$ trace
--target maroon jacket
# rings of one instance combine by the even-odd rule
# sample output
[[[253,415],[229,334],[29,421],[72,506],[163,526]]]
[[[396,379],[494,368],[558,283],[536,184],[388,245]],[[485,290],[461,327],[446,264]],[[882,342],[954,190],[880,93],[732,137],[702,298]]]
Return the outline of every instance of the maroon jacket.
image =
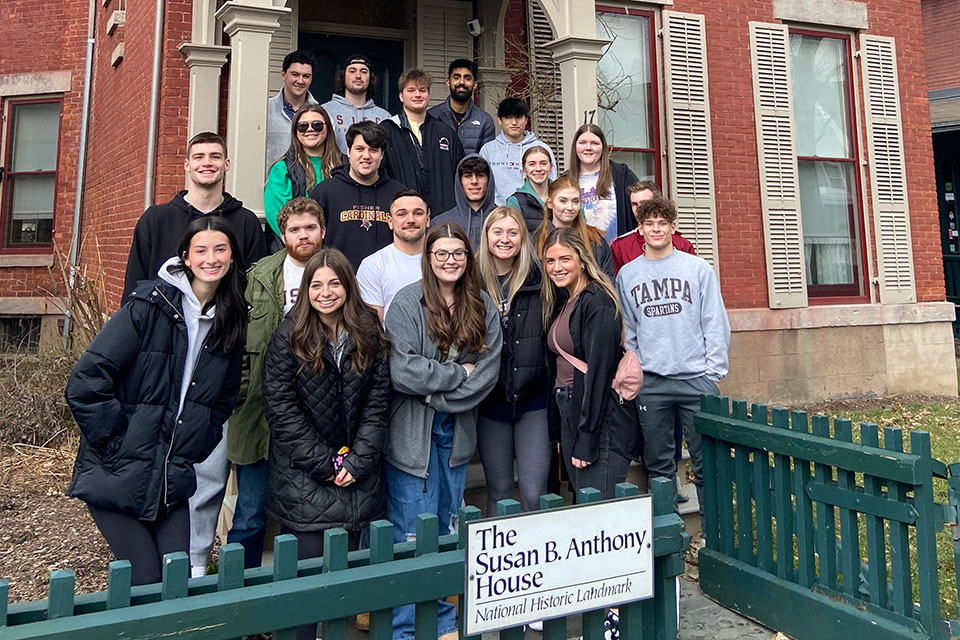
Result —
[[[641,234],[638,229],[634,229],[629,232],[621,235],[611,245],[613,256],[615,274],[626,264],[635,259],[644,253],[644,247]],[[695,249],[692,243],[681,236],[679,232],[673,232],[672,242],[675,249],[691,254],[696,255]]]

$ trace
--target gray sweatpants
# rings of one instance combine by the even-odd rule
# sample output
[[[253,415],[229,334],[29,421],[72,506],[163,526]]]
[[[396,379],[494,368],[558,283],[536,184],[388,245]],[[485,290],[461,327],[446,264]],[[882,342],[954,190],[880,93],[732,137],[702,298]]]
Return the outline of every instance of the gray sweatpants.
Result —
[[[202,462],[194,465],[197,483],[197,489],[189,501],[190,523],[190,566],[205,568],[209,561],[215,538],[216,526],[223,501],[230,470],[230,462],[227,456],[226,436],[228,427],[225,422],[223,429],[223,437],[212,453]]]
[[[675,459],[676,446],[674,436],[675,421],[678,417],[681,422],[695,477],[695,482],[701,517],[703,513],[703,484],[701,438],[692,425],[694,416],[699,409],[701,394],[718,394],[719,389],[716,383],[703,376],[690,379],[669,378],[650,373],[645,373],[642,387],[636,399],[644,441],[643,459],[650,477],[668,477],[675,494],[676,509],[676,485],[677,463]]]

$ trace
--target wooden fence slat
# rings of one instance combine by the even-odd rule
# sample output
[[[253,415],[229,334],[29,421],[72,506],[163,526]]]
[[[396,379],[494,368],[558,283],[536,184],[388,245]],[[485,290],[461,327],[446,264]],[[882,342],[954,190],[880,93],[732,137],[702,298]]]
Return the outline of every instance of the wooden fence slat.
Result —
[[[717,482],[705,481],[703,485],[703,492],[704,498],[702,523],[705,540],[708,547],[719,550],[719,499]],[[708,436],[701,436],[701,444],[703,477],[706,479],[717,478],[717,456],[720,449],[716,440]],[[695,417],[695,428],[699,419]]]
[[[465,549],[467,536],[467,523],[470,521],[480,519],[482,514],[480,510],[473,506],[462,506],[459,511],[458,524],[458,549]],[[458,616],[458,636],[460,640],[470,637],[464,635],[464,630],[465,620],[463,616]],[[560,505],[562,505],[562,498],[553,494],[549,495],[560,500]],[[546,496],[541,496],[540,500],[542,505]]]
[[[75,582],[73,570],[56,570],[51,572],[49,577],[47,618],[50,620],[72,616],[74,605],[74,590]]]
[[[857,510],[840,506],[839,513],[841,532],[841,569],[843,576],[842,591],[850,596],[856,596],[859,590],[859,579],[861,559],[859,537],[859,519]],[[835,437],[839,440],[845,442],[852,442],[852,424],[850,420],[838,418],[834,420]],[[839,467],[837,471],[839,489],[851,491],[857,486],[854,472]]]
[[[776,561],[778,577],[790,581],[794,581],[793,528],[793,513],[791,503],[790,457],[779,453],[774,456],[775,463],[774,476],[774,494],[776,502],[774,508],[776,523]],[[789,415],[786,409],[780,408],[773,408],[772,427],[782,429],[787,429],[789,425]]]
[[[812,586],[816,580],[815,563],[815,550],[813,514],[812,502],[807,494],[806,487],[811,477],[809,461],[803,458],[794,457],[793,464],[793,490],[795,501],[796,516],[794,521],[796,525],[795,530],[797,538],[797,563],[798,569],[797,582],[805,586]],[[809,433],[808,428],[807,413],[802,411],[792,411],[791,416],[791,431],[805,434]]]
[[[935,512],[932,471],[933,463],[929,433],[925,431],[912,431],[911,436],[911,453],[920,456],[923,464],[927,471],[924,475],[925,481],[914,489],[914,505],[919,515],[916,527],[918,587],[920,622],[932,633],[933,639],[947,638],[945,626],[941,621],[936,538]]]
[[[884,525],[884,520],[868,513],[865,517],[866,529],[869,593],[871,602],[881,607],[887,608],[888,595],[886,567],[886,547]],[[860,427],[861,443],[867,447],[879,448],[878,425],[871,423],[862,423]],[[864,490],[866,495],[879,499],[883,491],[882,483],[879,478],[871,475],[864,475]]]
[[[169,600],[187,597],[188,593],[188,583],[190,566],[188,555],[181,551],[164,555],[162,562],[162,579],[161,596],[162,600]]]
[[[323,573],[330,573],[347,569],[348,565],[348,557],[349,535],[344,529],[340,528],[324,530],[323,569]],[[318,633],[316,637],[322,637],[328,640],[346,640],[347,618],[339,618],[337,619],[324,621],[318,631],[322,628],[322,633]]]
[[[753,467],[753,474],[755,509],[757,558],[757,564],[760,568],[771,572],[775,571],[773,555],[772,504],[771,473],[770,460],[768,452],[764,450],[754,450]],[[751,421],[756,424],[767,425],[767,406],[754,403],[751,408]]]
[[[8,597],[9,595],[9,583],[7,579],[0,579],[0,628],[7,626]]]
[[[736,491],[737,533],[737,555],[739,559],[749,564],[756,565],[756,559],[754,554],[753,535],[754,528],[753,524],[752,483],[752,463],[750,459],[751,450],[737,445],[734,449],[735,455],[734,461],[735,467]]]
[[[287,534],[274,537],[273,576],[273,581],[275,582],[297,578],[298,574],[298,565],[297,552],[298,542],[295,536]],[[273,634],[274,640],[296,640],[296,628],[276,629]]]
[[[370,565],[385,563],[393,560],[394,544],[393,538],[394,534],[394,527],[388,520],[378,520],[371,523],[370,534]],[[368,634],[368,640],[389,640],[392,636],[392,608],[370,612],[370,628]]]
[[[522,508],[520,503],[513,499],[504,499],[497,502],[496,508],[497,512],[496,516],[506,516],[522,513]],[[503,640],[523,640],[524,634],[524,628],[522,625],[518,627],[514,627],[499,631],[499,637]]]
[[[218,591],[224,591],[244,587],[244,547],[238,543],[229,543],[220,547],[218,554]]]
[[[721,552],[732,556],[736,553],[733,508],[733,461],[729,444],[716,440],[717,496],[719,531],[719,548]]]
[[[619,608],[619,619],[620,635],[625,638],[642,638],[642,623],[643,615],[641,601],[634,601],[624,605]],[[627,498],[639,495],[639,490],[637,486],[631,483],[618,483],[615,487],[615,498]]]
[[[893,611],[905,615],[912,615],[913,597],[911,574],[908,526],[902,523],[890,522],[889,529],[892,591],[893,589]],[[898,428],[884,428],[884,448],[889,451],[896,452],[903,452],[902,431]],[[899,482],[888,482],[888,496],[893,500],[906,502],[907,497],[907,486]]]
[[[416,602],[415,609],[415,632],[416,640],[436,640],[438,633],[438,604],[436,600]],[[430,554],[438,553],[438,517],[433,514],[418,514],[416,528],[416,556],[419,557]]]
[[[582,631],[584,640],[603,640],[603,634],[604,630],[603,623],[605,615],[604,610],[593,610],[581,614]],[[586,504],[600,501],[601,497],[601,492],[596,488],[582,488],[578,491],[577,504]]]
[[[131,602],[131,588],[132,570],[131,563],[127,560],[111,561],[108,566],[108,575],[106,601],[106,609],[109,610],[129,607]]]
[[[819,583],[831,589],[837,589],[836,535],[835,518],[835,509],[825,501],[816,501],[816,546],[819,559],[819,568],[818,577]],[[814,435],[826,438],[830,437],[829,417],[822,415],[816,415],[811,418],[812,431]],[[831,466],[820,463],[814,463],[814,482],[824,485],[833,483],[833,471]]]
[[[732,417],[739,420],[747,421],[749,417],[747,402],[739,399],[732,402]]]
[[[643,635],[644,638],[651,637],[664,640],[677,637],[677,575],[683,571],[683,562],[679,555],[656,558],[655,567],[660,571],[654,575],[653,622],[654,636]],[[654,502],[654,517],[674,514],[673,495],[674,489],[667,478],[654,478],[651,486]],[[680,565],[669,570],[671,558],[679,561]],[[725,410],[725,399],[721,397],[724,403]]]
[[[543,620],[542,640],[566,640],[566,617],[562,616],[554,619]],[[555,494],[545,494],[540,497],[539,506],[540,510],[559,508],[563,506],[563,498]]]

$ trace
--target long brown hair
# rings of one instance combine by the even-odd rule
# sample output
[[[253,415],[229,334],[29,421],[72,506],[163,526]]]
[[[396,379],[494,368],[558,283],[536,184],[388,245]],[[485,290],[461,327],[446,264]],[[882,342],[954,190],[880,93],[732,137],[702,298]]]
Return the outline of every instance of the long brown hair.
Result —
[[[568,174],[564,174],[548,186],[548,199],[544,207],[544,218],[537,230],[535,235],[536,239],[535,249],[538,257],[542,260],[544,254],[546,239],[550,232],[550,227],[552,220],[552,211],[550,203],[561,190],[568,189],[576,190],[579,194],[579,183]],[[590,246],[601,246],[605,235],[598,229],[586,223],[581,205],[580,214],[574,219],[572,227],[581,237],[584,243]]]
[[[333,169],[343,164],[343,157],[336,142],[336,137],[330,116],[322,106],[315,104],[305,104],[298,109],[292,121],[291,132],[291,146],[294,150],[295,160],[304,168],[308,191],[320,181],[315,173],[313,164],[298,137],[297,127],[303,115],[310,112],[319,113],[323,119],[326,136],[322,144],[321,165],[324,180],[329,178]],[[283,162],[285,157],[282,156],[276,162]]]
[[[427,335],[436,345],[445,360],[452,345],[460,352],[480,353],[488,349],[484,343],[486,336],[486,311],[482,293],[481,280],[468,236],[460,225],[453,223],[440,223],[429,228],[425,241],[421,262],[424,299],[427,309]],[[442,238],[452,238],[462,241],[465,251],[465,270],[454,286],[456,304],[452,312],[445,301],[431,263],[433,243]]]
[[[544,251],[544,258],[546,249],[555,245],[563,246],[570,249],[577,254],[584,267],[584,276],[590,281],[596,282],[611,299],[615,307],[615,317],[622,318],[622,312],[618,294],[606,274],[600,269],[591,251],[583,241],[582,237],[571,228],[559,228],[550,232],[546,237]],[[544,261],[544,276],[542,280],[541,293],[544,327],[550,327],[557,296],[557,289],[547,273],[546,263]]]
[[[569,157],[570,166],[568,172],[575,180],[579,181],[581,170],[579,157],[576,152],[576,145],[580,136],[587,132],[595,134],[600,140],[602,145],[598,179],[596,186],[596,190],[598,198],[605,198],[609,196],[612,182],[612,168],[610,160],[610,150],[603,132],[597,124],[588,123],[580,126],[575,132]]]
[[[483,225],[478,260],[478,266],[485,289],[495,303],[506,302],[500,306],[502,316],[510,311],[513,299],[526,280],[535,261],[526,224],[521,213],[512,207],[500,205],[491,211]],[[519,252],[515,257],[509,274],[501,287],[487,236],[488,231],[493,224],[509,217],[517,224],[520,231]]]
[[[378,355],[385,358],[389,350],[389,341],[381,327],[378,314],[362,300],[357,282],[349,261],[340,250],[325,247],[312,256],[305,266],[296,303],[293,308],[294,327],[290,335],[291,350],[301,361],[303,366],[309,366],[315,375],[323,371],[323,350],[328,341],[336,340],[337,336],[332,336],[320,317],[320,313],[311,306],[309,294],[310,284],[316,271],[323,267],[329,267],[334,272],[346,291],[346,299],[342,308],[341,324],[356,347],[356,353],[352,360],[352,372],[359,375]]]

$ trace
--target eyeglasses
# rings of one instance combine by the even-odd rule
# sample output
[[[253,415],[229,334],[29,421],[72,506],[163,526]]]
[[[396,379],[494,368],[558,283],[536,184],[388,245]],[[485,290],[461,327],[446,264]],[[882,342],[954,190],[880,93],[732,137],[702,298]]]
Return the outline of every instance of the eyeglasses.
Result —
[[[325,126],[324,120],[315,120],[317,121],[308,122],[302,121],[297,123],[297,131],[301,133],[305,133],[312,127],[313,130],[319,132],[323,130]]]
[[[463,249],[458,249],[452,252],[444,250],[437,250],[429,252],[434,256],[434,258],[442,263],[445,263],[449,257],[453,257],[454,261],[459,262],[464,260],[467,254],[467,252]]]

